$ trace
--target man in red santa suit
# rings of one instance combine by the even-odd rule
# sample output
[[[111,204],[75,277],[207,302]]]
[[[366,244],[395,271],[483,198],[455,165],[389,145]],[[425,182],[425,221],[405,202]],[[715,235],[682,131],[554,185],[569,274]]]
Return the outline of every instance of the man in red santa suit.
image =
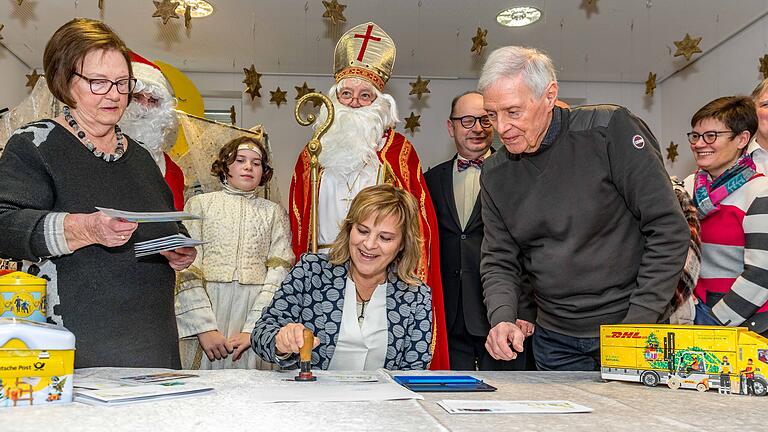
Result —
[[[174,97],[172,88],[157,65],[131,51],[132,69],[137,82],[132,98],[119,124],[123,132],[135,140],[150,153],[158,166],[174,196],[174,205],[177,210],[182,210],[184,205],[184,176],[182,170],[166,153],[176,142],[178,124],[175,111],[176,101]]]
[[[321,172],[318,201],[318,247],[322,253],[334,241],[353,199],[359,191],[369,186],[386,183],[405,189],[415,197],[420,206],[420,229],[423,242],[418,275],[432,289],[433,318],[433,358],[430,369],[449,369],[439,258],[437,223],[433,206],[423,175],[419,159],[413,146],[404,136],[392,129],[399,120],[395,101],[390,95],[383,93],[384,86],[391,74],[395,58],[395,46],[391,38],[376,24],[370,22],[354,27],[342,36],[336,46],[334,66],[336,84],[327,93],[334,106],[335,120],[322,139],[322,150],[319,156]],[[296,258],[308,251],[311,240],[309,221],[311,208],[310,158],[306,147],[299,156],[291,182],[289,202],[289,213],[293,237],[293,247]],[[320,125],[327,116],[327,111],[323,105],[316,125]]]

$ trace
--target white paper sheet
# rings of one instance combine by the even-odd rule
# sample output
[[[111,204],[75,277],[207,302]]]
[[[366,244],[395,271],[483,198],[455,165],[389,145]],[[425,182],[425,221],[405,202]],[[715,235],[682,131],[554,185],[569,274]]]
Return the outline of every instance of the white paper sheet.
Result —
[[[276,386],[263,386],[247,396],[249,401],[266,403],[289,402],[338,402],[361,401],[377,401],[390,400],[423,399],[422,396],[392,382],[379,382],[375,383],[363,382],[353,384],[341,383],[337,381],[327,381],[318,376],[318,381],[312,382],[297,382]]]
[[[202,217],[191,213],[178,211],[172,212],[136,212],[126,211],[108,208],[94,207],[112,218],[120,219],[131,222],[145,223],[150,222],[174,222],[186,220],[191,220],[202,219]]]
[[[560,400],[538,401],[513,401],[491,400],[443,400],[436,403],[451,414],[551,414],[580,413],[593,412],[592,408],[576,404],[569,401]]]

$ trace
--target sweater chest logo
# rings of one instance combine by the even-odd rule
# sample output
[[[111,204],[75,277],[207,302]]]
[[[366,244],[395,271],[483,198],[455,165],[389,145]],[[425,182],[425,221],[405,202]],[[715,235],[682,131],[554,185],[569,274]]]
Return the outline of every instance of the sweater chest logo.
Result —
[[[644,138],[640,135],[634,135],[632,138],[632,145],[638,149],[642,149],[645,145],[645,141]]]

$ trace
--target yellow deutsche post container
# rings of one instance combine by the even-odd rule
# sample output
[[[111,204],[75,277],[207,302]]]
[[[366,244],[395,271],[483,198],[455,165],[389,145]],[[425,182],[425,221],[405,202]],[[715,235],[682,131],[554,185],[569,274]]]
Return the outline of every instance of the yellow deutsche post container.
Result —
[[[75,336],[65,328],[46,323],[39,323],[14,319],[0,318],[0,407],[35,406],[73,402],[73,383]]]
[[[36,277],[23,272],[13,272],[0,277],[0,318],[17,318],[39,322],[46,322],[46,280],[41,278]]]

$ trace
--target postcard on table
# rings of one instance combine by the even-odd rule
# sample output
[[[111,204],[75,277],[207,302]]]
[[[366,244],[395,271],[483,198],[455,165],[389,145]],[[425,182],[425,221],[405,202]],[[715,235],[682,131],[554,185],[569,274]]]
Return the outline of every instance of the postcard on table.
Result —
[[[182,383],[167,383],[165,384],[151,384],[95,390],[88,390],[78,389],[75,393],[75,401],[92,405],[118,405],[132,403],[167,399],[197,395],[213,391],[213,388],[193,385],[186,385]],[[168,384],[179,384],[177,385],[167,385]]]
[[[134,383],[141,384],[154,383],[161,382],[178,380],[187,378],[198,377],[198,375],[192,374],[172,372],[166,372],[164,373],[159,373],[142,375],[122,377],[121,380]]]
[[[560,400],[540,401],[513,401],[491,400],[443,400],[436,403],[451,414],[551,414],[582,413],[593,412],[592,408],[573,403],[569,401]]]
[[[178,211],[170,212],[136,212],[126,211],[108,208],[94,207],[110,217],[127,221],[140,223],[155,222],[176,222],[180,221],[202,219],[202,217],[191,213]]]

